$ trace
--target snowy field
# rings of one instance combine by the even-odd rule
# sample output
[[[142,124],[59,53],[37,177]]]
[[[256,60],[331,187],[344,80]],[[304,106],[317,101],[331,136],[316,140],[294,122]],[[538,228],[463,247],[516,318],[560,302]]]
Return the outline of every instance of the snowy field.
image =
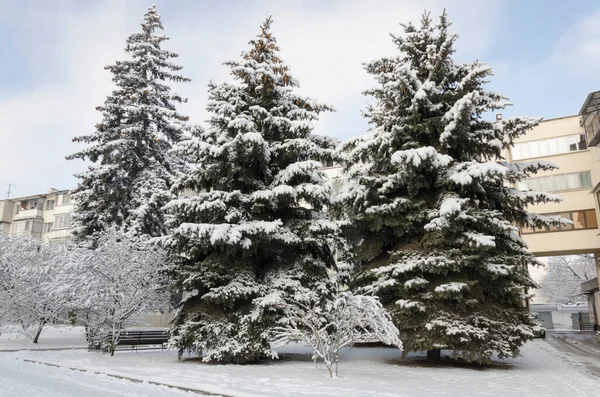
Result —
[[[24,362],[11,357],[13,353],[0,353],[0,396],[5,397],[119,397],[145,396],[150,397],[192,396],[191,393],[176,390],[162,386],[153,385],[146,383],[138,383],[127,380],[113,378],[103,375],[75,371],[65,368],[57,368]]]
[[[114,357],[83,350],[45,351],[24,351],[0,353],[0,383],[3,387],[3,396],[44,396],[81,395],[175,396],[196,394],[145,383],[137,383],[96,374],[103,373],[232,396],[398,396],[545,396],[591,396],[597,394],[600,379],[586,372],[585,366],[566,358],[545,341],[536,340],[523,347],[523,356],[485,369],[446,366],[434,369],[410,359],[408,363],[400,361],[400,352],[394,349],[378,348],[355,348],[343,352],[339,379],[330,379],[324,366],[315,367],[307,356],[308,350],[303,347],[293,346],[282,350],[282,360],[259,365],[229,366],[203,364],[193,360],[179,363],[173,351],[118,352]],[[56,368],[24,361],[29,360],[59,365],[66,368]],[[85,369],[91,372],[74,371],[67,368]],[[59,390],[52,395],[49,390]]]
[[[86,348],[85,335],[84,327],[45,327],[41,334],[37,344],[33,344],[30,336],[25,335],[21,332],[19,327],[0,327],[0,351],[28,349],[53,349],[76,348]]]

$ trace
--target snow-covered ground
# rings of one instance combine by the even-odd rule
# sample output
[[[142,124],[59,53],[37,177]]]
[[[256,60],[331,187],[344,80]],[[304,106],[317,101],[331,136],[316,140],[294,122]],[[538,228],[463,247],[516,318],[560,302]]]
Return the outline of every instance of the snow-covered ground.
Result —
[[[66,326],[56,327],[48,326],[43,329],[37,344],[33,344],[30,336],[23,334],[19,327],[0,327],[0,351],[28,349],[43,349],[76,348],[84,348],[87,346],[85,340],[85,332],[83,327],[64,327]]]
[[[305,354],[309,351],[304,347],[292,346],[282,350],[282,360],[259,365],[229,366],[203,364],[197,361],[178,362],[174,351],[119,352],[113,357],[83,350],[51,351],[25,351],[0,353],[0,385],[4,385],[6,376],[10,377],[12,387],[19,390],[15,384],[30,378],[49,379],[57,375],[57,382],[69,381],[62,378],[68,369],[60,369],[22,362],[26,359],[93,371],[83,374],[75,371],[73,384],[86,383],[80,387],[91,387],[95,384],[99,387],[117,387],[114,380],[92,373],[98,372],[173,385],[233,396],[400,396],[540,396],[591,396],[597,393],[600,379],[587,372],[584,366],[566,357],[547,342],[536,340],[524,346],[522,357],[485,369],[446,366],[434,368],[413,363],[402,363],[399,350],[382,348],[357,348],[343,351],[339,379],[330,379],[325,368],[321,363],[317,369]],[[161,395],[167,395],[183,392],[170,389],[161,389]],[[133,390],[127,395],[156,395],[143,391]],[[24,393],[15,395],[52,395],[48,394]],[[82,389],[80,395],[93,395]],[[158,386],[139,384],[150,389]],[[10,368],[9,375],[4,374],[5,368]],[[120,395],[107,392],[103,395]],[[63,387],[61,382],[55,387]]]
[[[193,394],[178,390],[146,383],[139,383],[92,373],[75,371],[65,368],[58,368],[16,360],[12,354],[0,353],[0,396],[6,397],[120,397],[142,396],[153,397],[192,396]]]

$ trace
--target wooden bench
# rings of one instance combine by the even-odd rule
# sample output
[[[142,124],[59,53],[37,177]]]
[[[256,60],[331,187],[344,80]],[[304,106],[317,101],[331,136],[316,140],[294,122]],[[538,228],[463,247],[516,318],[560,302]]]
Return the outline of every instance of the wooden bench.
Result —
[[[168,330],[122,330],[120,333],[119,338],[115,347],[115,351],[128,349],[135,350],[144,350],[159,349],[164,350],[170,338]],[[110,343],[112,339],[112,333],[109,333],[104,339],[102,345],[102,351],[106,353],[109,349]]]

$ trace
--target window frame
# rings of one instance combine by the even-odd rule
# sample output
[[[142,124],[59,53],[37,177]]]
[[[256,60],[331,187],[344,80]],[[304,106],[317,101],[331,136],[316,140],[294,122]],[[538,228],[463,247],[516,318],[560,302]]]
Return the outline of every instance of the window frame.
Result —
[[[548,192],[560,192],[577,190],[588,189],[592,188],[593,186],[591,175],[591,170],[584,171],[581,171],[569,173],[555,174],[538,177],[523,179],[516,184],[517,189],[526,191],[530,190]],[[568,187],[569,181],[569,176],[573,176],[576,175],[579,182],[580,182],[584,179],[590,183],[586,185],[581,184],[577,187]],[[557,182],[561,180],[566,188],[555,189]],[[551,189],[543,189],[541,185],[545,183],[552,186]],[[531,187],[534,183],[541,187],[539,188],[535,188]],[[581,174],[588,174],[585,176]],[[565,181],[562,181],[563,177]]]
[[[560,215],[561,217],[569,219],[573,222],[573,213],[581,213],[583,221],[583,227],[579,228],[575,228],[575,224],[556,226],[549,226],[546,230],[535,229],[527,227],[520,227],[519,230],[521,235],[551,233],[572,231],[589,230],[598,229],[598,218],[595,209],[587,208],[585,209],[575,210],[538,214],[545,216],[551,216]],[[595,218],[595,223],[588,219],[588,213],[593,213]],[[593,222],[597,226],[588,226]],[[564,216],[566,214],[569,216]]]
[[[68,213],[60,213],[62,214],[58,214],[54,215],[54,219],[52,231],[58,230],[62,230],[71,228],[71,223],[70,214]]]
[[[580,134],[572,134],[546,139],[542,139],[530,141],[515,143],[511,149],[512,159],[514,161],[518,161],[559,155],[588,150],[587,140],[587,136],[584,132]],[[542,154],[542,146],[546,146],[548,154]],[[571,149],[574,144],[575,149]]]

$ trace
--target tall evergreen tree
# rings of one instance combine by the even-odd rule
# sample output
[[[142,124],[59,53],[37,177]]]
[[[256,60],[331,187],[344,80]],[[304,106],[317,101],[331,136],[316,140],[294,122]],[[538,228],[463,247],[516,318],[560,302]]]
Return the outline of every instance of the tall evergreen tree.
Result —
[[[73,142],[84,142],[89,146],[66,159],[86,159],[92,162],[87,171],[77,174],[80,181],[72,193],[75,201],[74,232],[77,238],[95,237],[101,232],[113,228],[135,235],[159,236],[165,233],[165,222],[161,208],[172,198],[169,191],[178,168],[178,160],[166,153],[174,143],[180,141],[187,118],[176,111],[176,104],[186,100],[171,92],[168,82],[185,82],[190,80],[176,73],[182,68],[169,60],[179,55],[160,48],[169,37],[156,34],[157,29],[163,29],[159,15],[153,5],[148,10],[141,25],[143,30],[128,37],[125,51],[131,58],[106,67],[112,74],[116,88],[97,109],[103,116],[93,134],[74,138]]]
[[[172,201],[166,208],[173,217],[173,233],[161,240],[173,258],[176,287],[183,292],[183,300],[175,317],[172,332],[174,342],[181,350],[194,345],[207,361],[245,363],[276,355],[267,344],[267,332],[277,318],[275,304],[286,295],[301,298],[304,294],[331,293],[328,271],[335,264],[327,240],[332,223],[323,218],[323,207],[329,203],[330,193],[318,159],[328,152],[320,143],[327,145],[327,141],[311,136],[312,124],[321,112],[332,110],[327,106],[294,93],[297,82],[281,59],[276,41],[271,32],[271,21],[270,17],[261,26],[261,33],[249,43],[250,50],[242,53],[240,61],[225,62],[237,84],[210,84],[208,110],[211,116],[208,129],[195,131],[195,138],[178,144],[177,149],[192,166],[175,185],[174,191],[187,196]]]
[[[535,285],[528,275],[527,265],[538,264],[519,235],[519,226],[542,227],[560,220],[527,213],[526,207],[531,204],[559,200],[555,195],[514,189],[514,183],[538,171],[553,169],[551,164],[540,162],[510,164],[503,160],[503,155],[516,139],[537,124],[538,119],[514,118],[493,122],[484,120],[483,114],[509,106],[504,96],[483,89],[492,69],[484,63],[456,64],[451,57],[457,36],[448,32],[449,23],[444,12],[437,25],[425,13],[420,28],[404,24],[404,35],[392,38],[401,54],[369,62],[365,68],[378,81],[378,86],[366,93],[375,97],[376,103],[367,109],[366,115],[373,127],[370,133],[345,143],[341,150],[345,186],[339,196],[335,211],[345,222],[345,232],[356,251],[353,287],[379,295],[402,332],[405,352],[427,350],[430,359],[439,359],[440,348],[452,350],[454,355],[473,361],[488,362],[495,351],[501,357],[516,355],[521,345],[532,336],[530,319],[523,300],[525,291]]]

